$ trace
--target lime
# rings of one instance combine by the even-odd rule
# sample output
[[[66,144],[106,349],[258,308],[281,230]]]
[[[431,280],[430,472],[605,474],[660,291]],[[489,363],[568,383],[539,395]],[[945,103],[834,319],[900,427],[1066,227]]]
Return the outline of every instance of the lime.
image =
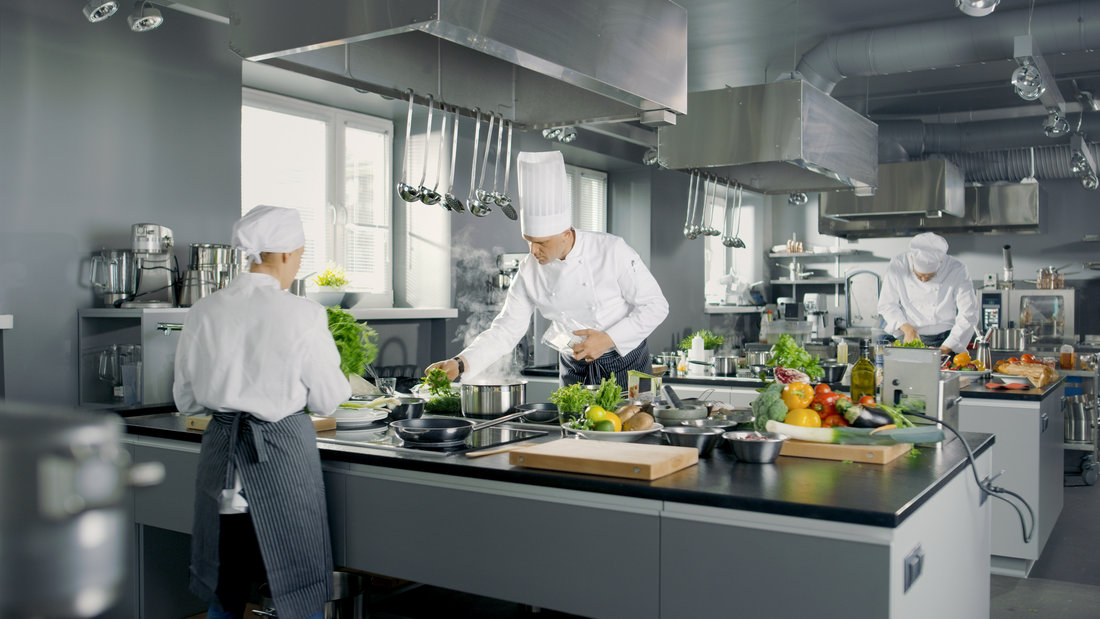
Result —
[[[595,422],[593,429],[599,431],[612,432],[616,431],[615,425],[613,421],[606,419]]]

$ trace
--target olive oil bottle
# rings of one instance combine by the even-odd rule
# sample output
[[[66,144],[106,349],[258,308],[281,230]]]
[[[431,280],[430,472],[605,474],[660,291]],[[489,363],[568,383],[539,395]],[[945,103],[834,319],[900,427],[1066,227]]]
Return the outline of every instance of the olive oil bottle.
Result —
[[[868,395],[874,397],[876,393],[875,384],[875,367],[870,358],[870,340],[862,339],[860,345],[860,357],[851,369],[851,396],[853,401],[858,402],[861,397]]]

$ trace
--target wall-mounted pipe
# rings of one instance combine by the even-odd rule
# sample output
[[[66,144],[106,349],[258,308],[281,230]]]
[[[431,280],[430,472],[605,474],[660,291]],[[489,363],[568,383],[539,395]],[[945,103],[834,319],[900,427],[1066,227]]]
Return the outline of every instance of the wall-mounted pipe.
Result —
[[[947,155],[947,159],[963,170],[966,182],[987,183],[1002,181],[1016,182],[1031,175],[1031,149],[1026,148],[990,152],[968,153],[952,153]],[[1034,148],[1035,164],[1034,179],[1063,179],[1076,177],[1070,169],[1072,151],[1069,145],[1050,146]],[[1100,153],[1100,147],[1096,144],[1089,144],[1094,160]]]

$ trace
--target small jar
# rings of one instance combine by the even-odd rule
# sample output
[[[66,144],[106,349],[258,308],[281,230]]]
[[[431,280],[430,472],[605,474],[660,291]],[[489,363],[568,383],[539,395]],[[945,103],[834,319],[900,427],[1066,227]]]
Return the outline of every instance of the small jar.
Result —
[[[1066,370],[1071,370],[1075,369],[1076,363],[1076,356],[1072,345],[1066,344],[1061,347],[1060,352],[1060,368]]]

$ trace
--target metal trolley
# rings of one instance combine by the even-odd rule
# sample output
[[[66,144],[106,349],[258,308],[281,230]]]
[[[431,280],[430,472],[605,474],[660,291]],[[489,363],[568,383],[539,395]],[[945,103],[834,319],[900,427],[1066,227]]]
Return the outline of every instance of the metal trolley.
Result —
[[[1080,474],[1085,484],[1090,486],[1096,484],[1100,476],[1100,463],[1098,459],[1099,443],[1098,445],[1097,414],[1100,409],[1100,369],[1094,362],[1091,370],[1058,370],[1062,377],[1081,377],[1083,394],[1079,396],[1064,396],[1063,401],[1065,424],[1065,434],[1064,451],[1081,451]]]

